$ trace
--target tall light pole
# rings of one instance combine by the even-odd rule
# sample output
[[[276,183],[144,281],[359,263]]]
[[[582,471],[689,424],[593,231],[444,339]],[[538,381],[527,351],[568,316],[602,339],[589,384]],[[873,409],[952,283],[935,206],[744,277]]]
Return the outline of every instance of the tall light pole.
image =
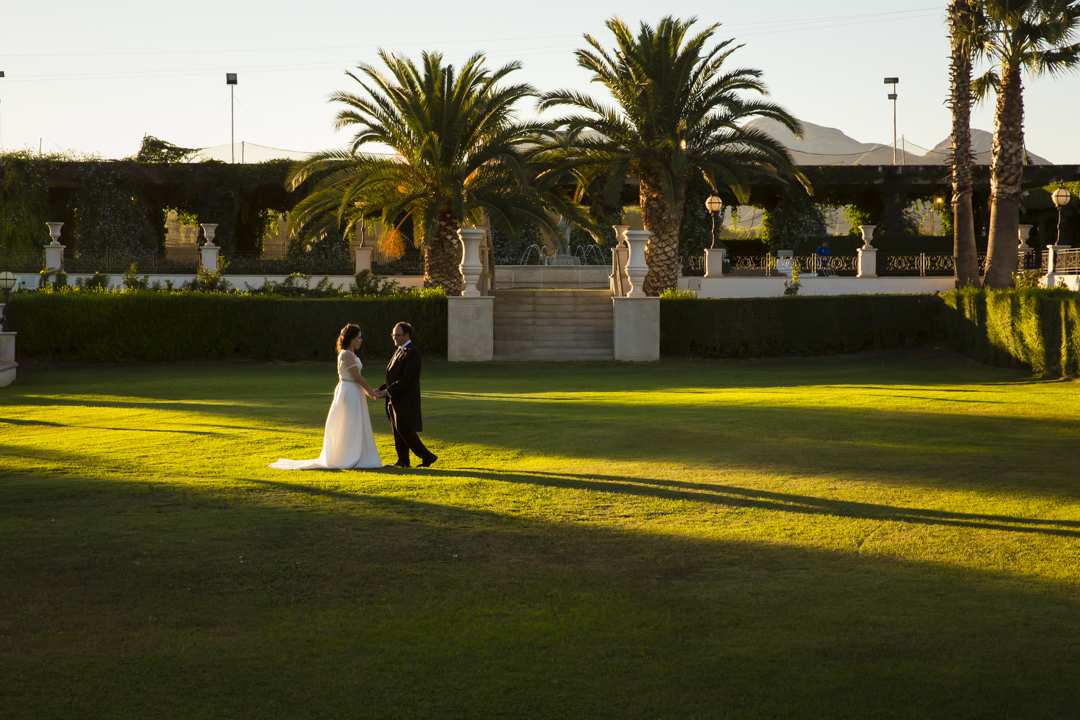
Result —
[[[3,148],[2,133],[2,127],[0,127],[0,150],[1,152]],[[0,78],[4,78],[6,76],[5,75],[4,71],[0,71]]]
[[[896,86],[899,81],[899,77],[885,77],[884,84],[892,84],[892,92],[888,95],[888,99],[893,101],[893,157],[892,164],[896,165],[897,126],[896,102],[897,98]]]
[[[230,89],[231,121],[231,162],[235,165],[235,123],[234,100],[234,89],[237,84],[237,73],[226,73],[226,82]]]
[[[1071,195],[1067,189],[1062,185],[1052,193],[1052,200],[1057,207],[1058,213],[1057,236],[1054,245],[1057,246],[1060,244],[1061,235],[1062,213],[1063,207],[1071,200]]]

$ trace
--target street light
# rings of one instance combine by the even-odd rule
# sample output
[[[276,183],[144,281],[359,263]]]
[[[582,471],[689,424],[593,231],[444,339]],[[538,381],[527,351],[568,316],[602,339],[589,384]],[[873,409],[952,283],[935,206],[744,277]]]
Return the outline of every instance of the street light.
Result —
[[[235,123],[234,100],[234,88],[237,84],[237,73],[226,73],[226,82],[230,89],[231,121],[231,162],[235,165]]]
[[[892,84],[892,91],[887,98],[893,101],[893,161],[892,165],[896,165],[896,146],[897,132],[896,109],[896,102],[897,98],[896,87],[899,81],[899,77],[886,77],[883,84]]]
[[[1057,206],[1058,214],[1057,237],[1055,242],[1055,246],[1060,245],[1061,232],[1062,209],[1071,200],[1071,193],[1063,186],[1061,186],[1053,192],[1051,196],[1054,203]]]
[[[721,213],[723,208],[723,202],[719,197],[712,195],[705,202],[706,207],[712,216],[712,240],[711,249],[715,249],[716,231],[716,220],[717,214]]]
[[[9,301],[10,291],[14,286],[16,282],[16,276],[10,272],[6,271],[0,274],[0,287],[4,292],[4,311],[3,316],[0,320],[0,331],[7,331],[7,308]]]

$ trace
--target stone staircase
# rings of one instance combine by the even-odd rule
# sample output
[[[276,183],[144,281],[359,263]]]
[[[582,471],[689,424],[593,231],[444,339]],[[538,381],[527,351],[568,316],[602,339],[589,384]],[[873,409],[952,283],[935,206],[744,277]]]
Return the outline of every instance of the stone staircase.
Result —
[[[537,360],[560,361],[585,360],[612,360],[614,352],[613,341],[613,309],[611,293],[607,290],[508,289],[494,291],[494,360]]]

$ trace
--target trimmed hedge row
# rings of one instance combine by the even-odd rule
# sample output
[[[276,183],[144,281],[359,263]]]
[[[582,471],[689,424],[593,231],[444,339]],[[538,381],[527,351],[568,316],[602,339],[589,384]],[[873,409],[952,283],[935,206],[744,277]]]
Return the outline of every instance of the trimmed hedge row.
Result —
[[[1080,375],[1080,295],[1063,289],[1020,289],[1000,291],[964,289],[951,292],[944,296],[945,323],[949,339],[957,351],[987,364],[1010,367],[1025,367],[1042,374],[1058,376]]]
[[[392,326],[401,320],[414,325],[416,343],[427,353],[445,354],[447,346],[447,306],[445,298],[407,298],[282,299],[277,297],[192,293],[127,292],[121,293],[31,293],[12,294],[9,306],[12,329],[18,332],[19,357],[90,362],[146,361],[151,362],[204,359],[241,358],[272,360],[333,360],[335,342],[341,328],[352,321],[363,329],[362,358],[388,358],[393,353]]]
[[[723,299],[674,299],[661,301],[661,354],[678,356],[693,355],[711,358],[726,358],[826,354],[909,346],[918,340],[944,338],[941,296],[934,295],[901,295],[855,296],[841,296]]]

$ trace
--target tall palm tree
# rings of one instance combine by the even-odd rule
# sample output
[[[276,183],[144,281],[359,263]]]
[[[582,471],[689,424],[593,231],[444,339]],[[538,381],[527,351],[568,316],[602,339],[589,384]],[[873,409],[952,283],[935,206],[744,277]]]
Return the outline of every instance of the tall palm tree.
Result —
[[[1080,28],[1080,0],[981,0],[975,7],[978,16],[974,28],[973,47],[976,57],[992,62],[992,68],[972,83],[975,96],[980,100],[996,92],[995,123],[991,165],[991,210],[988,257],[984,283],[991,287],[1009,287],[1018,264],[1017,241],[1024,156],[1022,69],[1032,76],[1055,75],[1080,66],[1080,43],[1071,43]]]
[[[974,158],[971,148],[970,116],[972,101],[972,51],[970,41],[975,17],[969,0],[949,0],[948,19],[950,30],[951,60],[950,72],[951,78],[950,106],[952,117],[952,151],[949,159],[952,171],[952,197],[955,269],[954,274],[957,287],[978,287],[981,283],[975,237],[972,201],[972,169]]]
[[[799,136],[801,124],[779,105],[757,99],[745,99],[744,94],[768,95],[759,70],[741,68],[725,72],[724,64],[737,48],[731,39],[706,47],[720,25],[712,24],[694,36],[687,35],[696,18],[684,21],[665,16],[654,28],[642,22],[636,37],[622,20],[614,18],[605,23],[615,36],[617,49],[609,53],[595,37],[584,36],[591,49],[576,50],[577,63],[608,89],[615,104],[609,105],[573,90],[559,90],[543,95],[540,108],[568,107],[581,111],[554,122],[561,135],[551,149],[564,155],[567,164],[582,182],[607,172],[606,193],[609,199],[616,197],[627,176],[639,179],[639,198],[645,229],[653,233],[645,252],[649,268],[644,289],[651,296],[677,284],[678,244],[687,178],[699,172],[714,191],[728,187],[745,202],[749,180],[756,175],[795,171],[786,147],[762,131],[745,127],[746,121],[758,117],[774,119]]]
[[[554,229],[552,214],[575,214],[548,183],[533,183],[527,155],[546,131],[542,123],[519,123],[514,116],[514,105],[537,94],[529,84],[499,85],[504,78],[521,66],[515,61],[493,72],[483,68],[484,55],[475,53],[458,71],[437,53],[423,53],[421,69],[408,59],[379,51],[389,75],[368,64],[359,65],[360,75],[346,73],[363,87],[364,96],[338,91],[331,99],[347,106],[337,115],[337,129],[356,129],[349,149],[318,152],[294,167],[288,180],[293,188],[309,183],[313,189],[297,206],[291,216],[292,226],[310,237],[355,226],[365,216],[382,215],[383,227],[393,227],[403,216],[411,218],[424,251],[426,285],[443,287],[449,295],[461,294],[459,227],[467,223],[479,223],[483,215],[514,237],[525,221]],[[391,149],[393,156],[359,151],[373,146]]]

